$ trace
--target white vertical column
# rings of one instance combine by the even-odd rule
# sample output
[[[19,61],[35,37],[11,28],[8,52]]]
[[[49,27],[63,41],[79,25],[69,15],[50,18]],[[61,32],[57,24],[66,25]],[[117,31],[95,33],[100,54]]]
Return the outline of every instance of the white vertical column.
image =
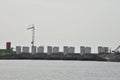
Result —
[[[31,49],[31,54],[36,54],[36,46],[32,46]]]
[[[38,53],[44,53],[44,48],[45,47],[41,46],[39,47],[38,48],[37,54]]]
[[[29,53],[29,47],[23,47],[22,52],[25,53]]]
[[[80,46],[80,54],[84,54],[85,52],[85,47],[84,46]]]
[[[53,51],[52,50],[52,46],[48,46],[47,49],[47,51],[48,55],[52,53]]]
[[[68,46],[64,46],[63,48],[64,52],[63,51],[64,55],[68,54],[68,51],[69,47]]]
[[[75,53],[75,47],[69,47],[68,52],[69,53]]]
[[[86,47],[85,49],[85,53],[90,54],[91,52],[91,47]]]
[[[98,49],[98,53],[102,53],[102,46],[99,46]]]
[[[16,46],[16,54],[20,54],[21,52],[21,46]]]
[[[59,47],[53,47],[53,53],[59,53]]]

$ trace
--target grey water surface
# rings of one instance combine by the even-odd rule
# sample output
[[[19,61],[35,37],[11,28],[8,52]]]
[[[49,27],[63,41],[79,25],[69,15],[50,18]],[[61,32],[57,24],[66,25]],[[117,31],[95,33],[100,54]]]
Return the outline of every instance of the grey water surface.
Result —
[[[0,60],[0,80],[120,80],[120,63],[118,62],[105,62],[87,61],[67,61],[49,60]]]

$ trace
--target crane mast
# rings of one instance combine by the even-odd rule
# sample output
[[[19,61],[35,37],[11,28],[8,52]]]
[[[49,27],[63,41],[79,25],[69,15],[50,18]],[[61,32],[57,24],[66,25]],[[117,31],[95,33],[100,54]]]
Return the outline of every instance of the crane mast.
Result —
[[[34,46],[35,38],[35,27],[33,23],[32,26],[26,29],[30,30],[31,28],[32,32],[32,41],[31,42],[32,46]]]
[[[113,51],[111,52],[119,53],[120,45]]]

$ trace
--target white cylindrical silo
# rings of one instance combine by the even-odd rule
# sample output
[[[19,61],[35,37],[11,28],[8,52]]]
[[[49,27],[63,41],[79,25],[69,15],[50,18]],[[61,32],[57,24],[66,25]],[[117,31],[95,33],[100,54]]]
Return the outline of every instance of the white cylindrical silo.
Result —
[[[69,47],[68,46],[64,46],[63,49],[64,50],[63,53],[64,55],[68,54],[68,51]]]
[[[38,47],[37,53],[44,53],[44,46],[39,46],[41,47]]]
[[[68,52],[69,53],[75,53],[75,47],[69,47]]]
[[[105,53],[105,48],[103,47],[102,46],[101,53]]]
[[[31,54],[36,54],[36,46],[32,46],[31,49]]]
[[[85,52],[85,47],[84,46],[80,46],[80,54],[84,54]]]
[[[98,49],[98,53],[102,53],[102,46],[99,46]]]
[[[85,49],[85,53],[90,54],[91,52],[91,47],[86,47]]]
[[[23,47],[23,48],[22,52],[25,53],[29,53],[29,47]]]
[[[108,51],[108,47],[104,47],[100,46],[98,48],[98,53],[107,53]]]
[[[105,54],[106,53],[108,53],[109,49],[108,47],[104,47]]]
[[[48,45],[47,50],[48,55],[52,53],[53,52],[52,47],[53,46],[49,46]]]
[[[91,49],[93,48],[89,47],[88,48],[88,52],[91,53]]]
[[[21,46],[16,46],[16,54],[20,54],[21,52]]]
[[[59,53],[59,47],[53,47],[53,53]]]

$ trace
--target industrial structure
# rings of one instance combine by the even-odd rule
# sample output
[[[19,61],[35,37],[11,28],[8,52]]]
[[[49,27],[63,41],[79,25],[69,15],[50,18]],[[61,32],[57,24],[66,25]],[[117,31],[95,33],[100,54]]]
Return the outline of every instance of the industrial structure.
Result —
[[[30,50],[29,47],[25,46],[22,48],[22,53],[30,53],[29,50]],[[17,52],[17,51],[16,50],[16,52]]]
[[[120,55],[120,51],[119,53],[120,46],[117,47],[114,51],[115,52],[109,52],[109,48],[108,47],[104,47],[100,46],[98,48],[98,54],[95,54],[91,53],[91,47],[80,46],[80,51],[79,53],[75,53],[75,47],[71,46],[63,46],[63,51],[60,51],[58,46],[48,46],[46,47],[47,51],[46,53],[44,49],[46,48],[43,46],[30,46],[32,47],[24,46],[16,46],[15,50],[15,52],[11,46],[11,42],[7,42],[6,45],[6,49],[0,49],[0,59],[53,59],[57,60],[55,59],[60,60],[101,60],[105,61],[103,60],[108,60],[110,59],[114,61],[114,60],[119,61],[120,61],[119,57]],[[115,56],[113,55],[114,53],[115,55]],[[116,58],[117,55],[117,60]],[[111,58],[108,58],[109,57]]]
[[[52,53],[53,53],[53,51],[52,46],[48,46],[47,49],[47,51],[48,55]]]
[[[31,29],[32,31],[32,41],[31,42],[32,46],[34,46],[35,36],[35,27],[33,23],[29,28],[26,29],[29,30]]]
[[[6,49],[0,49],[0,55],[4,55],[9,54],[13,52],[13,48],[11,46],[11,42],[6,42]]]
[[[16,46],[15,50],[16,54],[27,53],[35,54],[40,53],[45,53],[45,47],[43,46],[38,46],[40,47],[35,46],[31,46],[31,48],[27,46]],[[71,54],[75,54],[75,47],[69,46],[63,46],[63,51],[60,51],[58,46],[47,46],[47,52],[46,52],[48,55],[54,53],[63,53],[64,55]],[[110,51],[109,47],[98,46],[98,54],[103,53],[120,53],[119,48],[120,50],[120,46],[118,46],[115,50],[111,51]],[[0,49],[0,53],[9,53],[13,52],[13,48],[11,46],[11,42],[6,42],[6,49]],[[91,47],[80,46],[80,53],[78,53],[82,55],[85,54],[92,54],[91,51]]]
[[[91,54],[91,47],[80,46],[80,53],[81,55],[86,54]]]
[[[16,46],[16,54],[20,54],[21,52],[21,46]]]
[[[119,48],[120,50],[120,44],[116,49],[111,52],[117,53],[120,53]]]
[[[28,30],[32,30],[32,38],[31,45],[32,43],[31,47],[25,46],[16,46],[15,50],[15,52],[11,46],[11,42],[6,42],[6,49],[0,49],[0,59],[50,59],[65,60],[101,60],[105,61],[110,59],[111,58],[111,60],[116,61],[114,60],[119,61],[120,61],[120,55],[118,55],[118,53],[120,54],[119,48],[120,50],[120,45],[114,50],[113,51],[108,47],[98,46],[98,54],[92,54],[91,51],[92,48],[91,47],[81,46],[80,45],[79,52],[80,53],[75,53],[75,49],[76,50],[74,46],[63,46],[63,51],[60,51],[60,48],[57,46],[47,46],[47,52],[45,52],[45,47],[43,46],[35,46],[35,27],[33,23],[29,28],[26,29]],[[115,54],[118,56],[111,57],[111,56],[114,56],[111,54]],[[110,55],[108,54],[109,52],[110,54]],[[116,59],[115,57],[116,57],[118,58]]]
[[[108,53],[109,52],[109,48],[108,47],[104,47],[100,46],[98,48],[98,53]]]
[[[37,53],[44,53],[44,46],[39,46],[37,49]]]
[[[64,46],[63,49],[63,53],[64,55],[68,54],[68,48],[69,50],[68,46]]]
[[[59,53],[59,47],[53,47],[53,53]]]

